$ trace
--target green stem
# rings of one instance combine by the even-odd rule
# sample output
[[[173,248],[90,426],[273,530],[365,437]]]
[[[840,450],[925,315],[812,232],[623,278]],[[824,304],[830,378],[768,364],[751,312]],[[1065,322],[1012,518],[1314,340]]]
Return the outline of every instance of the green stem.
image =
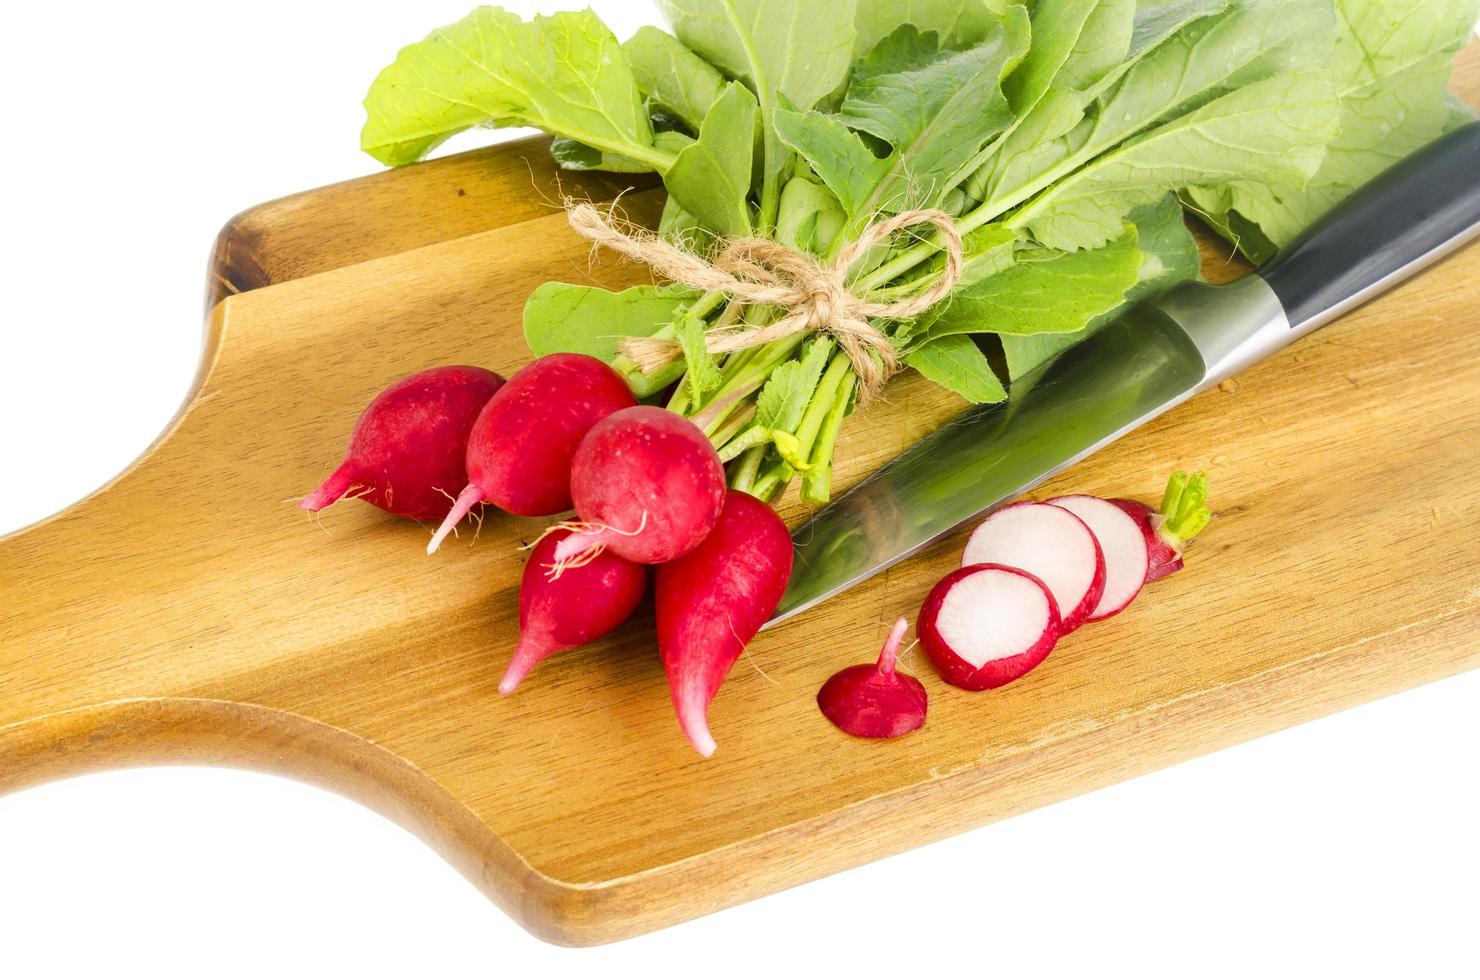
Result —
[[[780,492],[784,492],[783,478],[789,483],[791,475],[790,469],[784,465],[775,467],[769,470],[758,479],[750,492],[754,496],[761,501],[770,504]],[[787,471],[783,477],[783,469]]]
[[[838,352],[831,360],[810,402],[796,433],[804,458],[813,459],[812,448],[836,398],[837,392],[846,377],[851,378],[852,362],[844,352]]]
[[[716,437],[714,441],[722,463],[728,463],[745,452],[757,446],[768,445],[772,440],[771,432],[763,426],[751,425],[742,432],[727,425],[724,430],[739,434],[723,442]],[[747,425],[754,418],[754,410],[752,406],[749,416],[741,426]]]
[[[830,499],[833,457],[839,432],[852,398],[856,379],[850,374],[838,390],[823,423],[810,459],[810,466],[803,478],[802,497],[809,502],[824,503]]]
[[[738,455],[738,450],[725,455],[727,448],[733,446],[744,436],[756,427],[752,426],[756,411],[754,406],[747,406],[744,410],[738,413],[724,425],[717,429],[711,436],[711,443],[720,454],[722,463]]]
[[[750,449],[742,456],[739,464],[731,475],[731,485],[732,489],[743,492],[750,492],[753,486],[766,450],[766,446],[757,446]]]
[[[692,416],[692,420],[703,429],[707,430],[722,423],[744,400],[763,386],[774,370],[791,357],[806,339],[809,334],[803,331],[761,347],[740,372],[729,382],[723,385],[702,410]]]
[[[1177,545],[1185,544],[1203,530],[1211,520],[1211,513],[1207,504],[1208,492],[1208,482],[1206,473],[1190,474],[1178,471],[1170,479],[1161,506],[1162,522],[1158,531]]]

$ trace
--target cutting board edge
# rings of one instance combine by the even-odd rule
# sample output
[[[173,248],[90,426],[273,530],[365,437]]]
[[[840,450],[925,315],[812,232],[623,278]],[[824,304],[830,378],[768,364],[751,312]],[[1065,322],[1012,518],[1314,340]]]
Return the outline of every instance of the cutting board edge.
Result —
[[[656,175],[561,170],[553,161],[550,137],[536,134],[375,172],[252,205],[228,219],[213,240],[207,265],[205,313],[232,296],[424,246],[529,220],[535,215],[516,211],[511,214],[485,207],[483,192],[503,193],[498,177],[502,171],[528,169],[531,176],[530,198],[554,213],[565,195],[600,202],[658,186]],[[457,229],[451,236],[434,233],[442,219],[430,214],[406,219],[406,225],[418,225],[417,232],[384,241],[354,236],[366,213],[401,201],[404,189],[417,183],[440,184],[459,201]],[[341,246],[353,239],[352,258],[339,262],[333,249],[307,257],[301,254],[306,243]],[[555,173],[551,186],[540,185],[534,174],[546,171]]]
[[[1153,704],[1050,739],[795,823],[610,881],[566,882],[530,866],[508,843],[428,774],[393,752],[347,730],[278,708],[226,700],[178,697],[134,698],[64,711],[0,729],[0,793],[91,772],[156,765],[207,765],[267,772],[323,788],[366,806],[419,837],[533,936],[561,946],[594,946],[645,934],[1195,758],[1479,667],[1480,649],[1465,650],[1462,640],[1480,630],[1480,606],[1469,606],[1163,703]],[[1415,659],[1413,649],[1444,650],[1444,656]],[[1187,737],[1197,727],[1217,737]],[[952,820],[931,819],[942,812],[956,814]]]

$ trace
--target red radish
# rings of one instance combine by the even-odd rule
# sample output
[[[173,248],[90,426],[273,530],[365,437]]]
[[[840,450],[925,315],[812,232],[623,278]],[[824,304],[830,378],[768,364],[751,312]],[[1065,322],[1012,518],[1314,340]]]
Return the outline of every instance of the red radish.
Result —
[[[725,506],[725,474],[720,460],[708,438],[692,422],[666,409],[639,405],[613,414],[594,425],[576,452],[570,472],[571,491],[581,523],[572,527],[579,532],[562,540],[556,554],[556,564],[563,565],[606,549],[641,564],[660,564],[674,560],[695,549],[711,531]]]
[[[476,367],[452,366],[423,371],[396,382],[374,399],[362,413],[353,431],[345,460],[319,487],[298,505],[313,514],[341,500],[353,487],[365,490],[358,497],[389,513],[417,520],[439,520],[451,507],[451,493],[466,483],[465,458],[470,433],[480,413],[504,382],[497,374]]]
[[[901,617],[894,626],[876,664],[867,664],[851,667],[839,672],[826,682],[817,695],[818,705],[824,715],[844,732],[863,738],[893,738],[915,731],[924,725],[927,708],[927,694],[922,684],[914,677],[896,672],[896,660],[899,648],[908,627],[908,620]]]
[[[1105,584],[1102,596],[1088,619],[1092,622],[1105,620],[1123,611],[1137,596],[1145,584],[1149,570],[1149,554],[1145,539],[1137,521],[1112,502],[1091,496],[1077,495],[1054,498],[1048,502],[1072,512],[1088,526],[1099,542],[1105,565]]]
[[[434,553],[453,528],[479,503],[490,503],[520,516],[549,516],[571,508],[570,463],[582,439],[597,422],[637,403],[624,380],[603,362],[582,354],[554,354],[539,359],[516,373],[480,413],[469,440],[466,459],[468,483],[429,545],[428,554]]]
[[[1156,581],[1182,569],[1184,547],[1209,524],[1212,515],[1207,505],[1208,487],[1206,474],[1177,472],[1170,478],[1159,512],[1139,501],[1118,499],[1110,500],[1137,521],[1147,545],[1149,557],[1148,583]]]
[[[499,687],[500,694],[510,695],[533,667],[551,655],[594,641],[614,631],[632,615],[647,589],[648,568],[607,553],[552,580],[549,573],[559,541],[571,532],[555,530],[537,544],[524,571],[520,596],[520,641]]]
[[[1034,575],[1016,568],[991,564],[967,566],[948,575],[927,596],[919,617],[918,632],[924,650],[945,682],[972,692],[1000,687],[1027,674],[1048,656],[1059,638],[1061,623],[1058,608],[1048,587]]]
[[[1086,621],[1102,597],[1106,579],[1106,567],[1099,543],[1083,521],[1063,508],[1028,501],[997,510],[973,532],[965,548],[962,565],[995,564],[1024,570],[1046,583],[1062,616],[1061,635],[1071,633]]]
[[[659,648],[680,726],[695,749],[703,756],[711,756],[716,747],[707,722],[708,707],[737,659],[777,607],[789,581],[793,558],[792,544],[784,524],[768,506],[746,494],[732,490],[725,495],[723,510],[711,533],[689,554],[657,569],[655,592]]]

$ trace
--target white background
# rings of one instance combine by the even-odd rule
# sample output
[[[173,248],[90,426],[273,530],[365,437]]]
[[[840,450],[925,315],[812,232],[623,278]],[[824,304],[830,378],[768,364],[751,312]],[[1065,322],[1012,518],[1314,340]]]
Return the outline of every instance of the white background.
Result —
[[[969,976],[1476,976],[1480,968],[1480,673],[1388,700],[655,935],[599,950],[559,950],[530,939],[413,837],[350,801],[260,774],[186,769],[123,772],[58,783],[0,799],[0,976],[484,976],[539,970],[541,976],[740,976],[783,965],[788,975],[910,971]],[[399,45],[463,14],[469,1],[255,3],[26,5],[0,14],[0,90],[5,94],[0,264],[0,533],[22,527],[82,497],[132,461],[177,410],[196,368],[207,247],[232,212],[272,197],[375,170],[357,151],[358,103],[369,81]],[[651,15],[646,2],[594,4],[622,35]]]

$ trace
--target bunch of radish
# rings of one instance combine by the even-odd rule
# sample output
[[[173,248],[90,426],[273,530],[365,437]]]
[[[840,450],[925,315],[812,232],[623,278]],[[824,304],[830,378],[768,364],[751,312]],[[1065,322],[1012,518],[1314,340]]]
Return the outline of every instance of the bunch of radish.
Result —
[[[1121,613],[1136,599],[1145,585],[1182,568],[1182,548],[1209,523],[1206,476],[1177,473],[1171,478],[1160,511],[1135,501],[1075,495],[1015,504],[995,512],[973,532],[966,545],[961,568],[947,576],[928,595],[920,612],[918,632],[923,649],[944,680],[963,689],[976,691],[1000,687],[1019,678],[1043,662],[1060,639],[1087,623],[1103,621]]]
[[[301,506],[315,512],[359,485],[370,502],[402,517],[443,520],[427,548],[431,554],[474,508],[489,504],[521,516],[552,516],[574,510],[575,518],[557,523],[536,543],[523,576],[520,597],[520,641],[500,685],[502,694],[511,694],[540,661],[608,635],[632,616],[654,577],[659,649],[681,729],[697,751],[708,757],[717,747],[706,722],[710,703],[741,653],[774,611],[791,576],[792,546],[788,531],[772,509],[748,494],[727,490],[722,463],[702,430],[675,412],[638,405],[625,381],[603,362],[583,355],[557,354],[538,359],[507,381],[471,368],[438,368],[398,382],[370,404],[356,428],[346,462]]]

